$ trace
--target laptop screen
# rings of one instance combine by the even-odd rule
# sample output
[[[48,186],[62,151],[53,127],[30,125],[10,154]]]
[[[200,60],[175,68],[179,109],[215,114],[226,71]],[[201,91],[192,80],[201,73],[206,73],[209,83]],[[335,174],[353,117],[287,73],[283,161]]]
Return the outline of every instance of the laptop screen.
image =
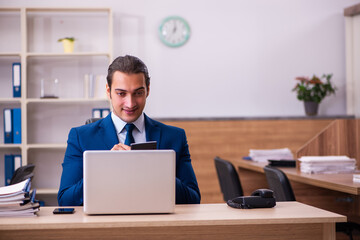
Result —
[[[138,150],[134,151],[84,151],[84,212],[88,214],[126,214],[157,213],[170,213],[174,211],[175,201],[175,152],[172,150]]]

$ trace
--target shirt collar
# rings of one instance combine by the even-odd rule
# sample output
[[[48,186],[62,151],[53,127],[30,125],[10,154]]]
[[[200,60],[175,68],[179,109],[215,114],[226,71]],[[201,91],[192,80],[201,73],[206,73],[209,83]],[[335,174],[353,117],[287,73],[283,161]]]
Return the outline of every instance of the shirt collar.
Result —
[[[122,120],[112,112],[111,115],[112,120],[115,126],[115,128],[117,132],[117,134],[120,134],[123,130],[125,126],[127,123]],[[136,121],[132,122],[140,133],[143,133],[145,129],[145,122],[144,113],[142,113]]]

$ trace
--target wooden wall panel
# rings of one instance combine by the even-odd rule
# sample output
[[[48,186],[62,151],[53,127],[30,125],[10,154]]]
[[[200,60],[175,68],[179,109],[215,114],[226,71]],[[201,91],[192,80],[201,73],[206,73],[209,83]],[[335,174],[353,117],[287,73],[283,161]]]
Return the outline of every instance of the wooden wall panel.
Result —
[[[287,147],[294,153],[310,139],[324,128],[330,124],[334,119],[291,119],[285,120],[281,119],[279,120],[211,120],[183,121],[163,121],[164,123],[185,129],[187,136],[193,165],[197,178],[202,196],[201,203],[218,203],[223,201],[214,165],[214,157],[217,156],[227,159],[232,159],[241,158],[249,155],[249,149],[270,149]],[[246,185],[252,182],[251,176],[249,175],[240,175],[241,182]]]
[[[308,141],[296,152],[296,157],[320,155],[320,156],[327,155],[345,155],[358,160],[357,164],[360,165],[360,119],[339,119],[334,121]]]

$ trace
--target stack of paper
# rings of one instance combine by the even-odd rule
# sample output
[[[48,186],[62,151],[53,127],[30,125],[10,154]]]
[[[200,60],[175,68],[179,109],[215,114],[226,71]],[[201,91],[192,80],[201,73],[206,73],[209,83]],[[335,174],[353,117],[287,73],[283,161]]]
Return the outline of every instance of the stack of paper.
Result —
[[[330,174],[335,173],[353,173],[356,169],[356,160],[350,158],[346,156],[304,156],[299,158],[300,164],[300,171],[306,173],[326,173]]]
[[[293,155],[290,150],[289,148],[283,148],[281,149],[259,150],[260,149],[254,150],[255,149],[250,149],[250,153],[249,155],[253,161],[260,162],[266,162],[269,160],[291,160],[293,159]]]
[[[353,174],[353,182],[360,182],[360,174]]]
[[[39,203],[35,203],[35,196],[36,190],[29,194],[31,184],[30,178],[19,183],[3,187],[0,187],[0,216],[35,216],[37,211],[39,211]]]

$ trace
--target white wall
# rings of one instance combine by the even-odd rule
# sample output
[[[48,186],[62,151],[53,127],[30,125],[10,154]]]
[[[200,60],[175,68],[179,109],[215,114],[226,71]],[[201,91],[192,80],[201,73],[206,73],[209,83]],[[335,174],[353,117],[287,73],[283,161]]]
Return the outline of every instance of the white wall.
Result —
[[[295,86],[295,76],[310,76],[314,74],[333,73],[333,79],[338,89],[336,95],[326,98],[320,106],[320,115],[331,115],[346,114],[345,77],[345,31],[343,9],[360,2],[359,0],[233,0],[105,0],[99,1],[79,0],[75,1],[63,0],[31,0],[0,0],[0,7],[112,7],[114,15],[114,56],[129,54],[139,56],[148,66],[151,77],[151,90],[146,111],[151,117],[240,117],[263,116],[304,116],[303,105],[296,98],[296,94],[290,90]],[[160,42],[157,31],[161,20],[170,15],[180,15],[189,22],[192,32],[191,38],[185,46],[175,49],[167,47]]]

